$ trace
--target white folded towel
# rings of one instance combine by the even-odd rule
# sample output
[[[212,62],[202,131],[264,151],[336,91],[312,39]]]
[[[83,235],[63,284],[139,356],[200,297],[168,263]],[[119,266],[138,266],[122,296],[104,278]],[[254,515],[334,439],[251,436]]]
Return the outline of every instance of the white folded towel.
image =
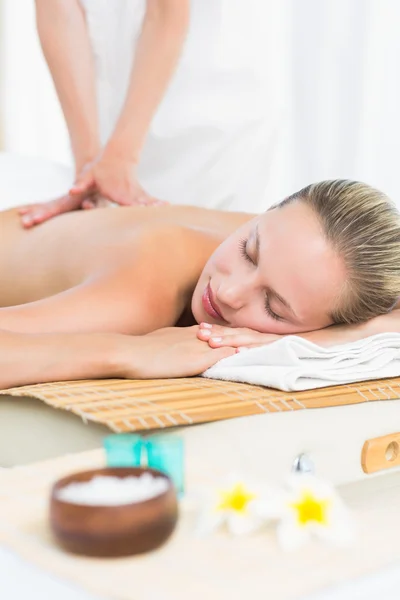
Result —
[[[246,350],[222,360],[203,373],[203,377],[261,385],[288,391],[298,391],[374,379],[400,376],[400,333],[383,333],[362,340],[328,348],[323,348],[315,344],[296,336],[287,336],[271,344]]]

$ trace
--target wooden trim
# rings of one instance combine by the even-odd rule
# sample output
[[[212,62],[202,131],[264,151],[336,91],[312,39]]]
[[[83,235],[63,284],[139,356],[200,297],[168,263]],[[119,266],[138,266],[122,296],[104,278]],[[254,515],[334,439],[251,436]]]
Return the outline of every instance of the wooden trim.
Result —
[[[364,473],[370,473],[390,469],[394,467],[400,466],[400,433],[393,433],[384,436],[370,439],[365,442],[362,449],[361,458],[361,463]]]

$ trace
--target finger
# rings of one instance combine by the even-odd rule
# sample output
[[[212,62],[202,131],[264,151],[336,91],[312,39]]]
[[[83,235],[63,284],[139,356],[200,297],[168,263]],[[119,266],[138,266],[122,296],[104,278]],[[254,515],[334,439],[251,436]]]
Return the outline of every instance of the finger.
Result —
[[[35,203],[35,204],[28,205],[16,208],[18,213],[21,218],[21,222],[23,225],[23,221],[22,217],[27,214],[32,213],[36,210],[40,208],[43,205],[39,204]]]
[[[91,199],[85,199],[82,203],[82,209],[87,210],[88,210],[96,208],[97,205],[95,201]]]
[[[203,341],[208,341],[210,338],[212,334],[212,331],[209,329],[205,329],[200,327],[197,332],[197,338]]]
[[[21,216],[21,222],[24,228],[30,229],[29,228],[42,223],[59,213],[54,212],[51,208],[40,207],[32,211]]]
[[[26,205],[24,206],[18,207],[17,210],[18,214],[22,215],[27,213],[28,212],[33,209],[34,206],[38,206],[36,205]]]
[[[206,322],[202,322],[199,324],[199,328],[197,333],[197,337],[202,340],[208,340],[211,336],[215,330],[213,325]]]
[[[88,199],[91,204],[90,208],[105,208],[113,206],[115,206],[115,204],[107,198],[98,194],[95,194],[95,195],[84,200],[82,207],[85,208],[85,203]]]
[[[242,347],[250,348],[259,346],[268,345],[280,339],[283,336],[271,334],[259,334],[259,336],[252,334],[239,334],[235,335],[222,337],[214,336],[208,339],[208,343],[211,348],[216,348],[229,346],[237,348]]]
[[[96,207],[99,208],[109,207],[113,205],[113,202],[107,198],[103,196],[99,196],[97,197],[96,198]]]
[[[95,187],[95,182],[93,177],[94,176],[90,175],[76,181],[68,192],[72,195],[80,195],[89,193],[94,191]]]
[[[119,194],[121,195],[116,194],[112,199],[114,201],[118,204],[122,206],[153,206],[157,200],[143,193],[133,195],[129,196],[124,194]]]
[[[107,194],[107,197],[113,202],[121,206],[132,206],[143,205],[145,204],[139,200],[141,199],[137,196],[130,196],[118,193],[119,192],[115,192],[111,195],[112,194]]]
[[[20,221],[23,228],[28,229],[32,227],[36,224],[34,218],[33,218],[31,213],[27,213],[25,214],[21,214],[20,217]]]
[[[85,191],[81,193],[69,193],[70,198],[75,202],[78,208],[80,208],[85,200],[93,200],[97,193],[97,190],[95,186],[89,188]]]
[[[142,205],[147,206],[151,206],[155,205],[158,201],[158,199],[151,196],[142,190],[137,196],[137,202]]]
[[[82,209],[105,208],[111,206],[112,204],[108,199],[100,196],[92,196],[94,197],[89,197],[82,201]]]
[[[80,200],[68,195],[49,202],[33,206],[31,210],[21,216],[21,221],[24,227],[28,228],[41,223],[57,215],[74,210],[80,207]]]
[[[234,333],[242,333],[248,331],[244,328],[239,328],[233,327],[223,326],[216,324],[211,324],[203,321],[200,325],[200,329],[205,331],[209,330],[215,335],[230,335]]]
[[[217,325],[202,322],[199,326],[198,338],[204,341],[209,339],[214,336],[219,337],[223,337],[240,334],[243,330],[236,328],[225,327]]]
[[[211,348],[217,348],[229,346],[232,347],[248,346],[254,344],[261,343],[253,336],[242,334],[235,334],[237,335],[217,336],[212,336],[208,338],[208,343]]]

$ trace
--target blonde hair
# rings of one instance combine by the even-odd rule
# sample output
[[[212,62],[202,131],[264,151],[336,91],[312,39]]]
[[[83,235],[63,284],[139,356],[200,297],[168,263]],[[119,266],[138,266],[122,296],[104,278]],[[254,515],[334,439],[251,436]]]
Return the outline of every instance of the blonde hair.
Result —
[[[349,180],[333,180],[312,184],[282,201],[278,206],[283,206],[296,200],[304,202],[313,209],[320,221],[326,237],[343,259],[346,267],[348,278],[331,314],[334,323],[359,323],[388,312],[393,308],[400,296],[400,215],[395,206],[385,194],[363,183]]]

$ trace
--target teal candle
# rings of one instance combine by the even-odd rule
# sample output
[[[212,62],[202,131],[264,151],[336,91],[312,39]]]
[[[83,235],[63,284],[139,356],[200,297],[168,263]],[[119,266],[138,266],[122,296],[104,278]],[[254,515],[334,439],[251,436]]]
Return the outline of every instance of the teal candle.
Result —
[[[157,469],[167,474],[172,480],[179,495],[182,495],[184,491],[184,443],[181,437],[173,435],[155,435],[146,439],[145,443],[147,456],[147,466],[151,468]]]
[[[112,467],[132,467],[141,466],[142,459],[143,439],[138,435],[127,433],[125,434],[113,434],[106,437],[103,441],[103,445],[105,449],[107,466]]]

